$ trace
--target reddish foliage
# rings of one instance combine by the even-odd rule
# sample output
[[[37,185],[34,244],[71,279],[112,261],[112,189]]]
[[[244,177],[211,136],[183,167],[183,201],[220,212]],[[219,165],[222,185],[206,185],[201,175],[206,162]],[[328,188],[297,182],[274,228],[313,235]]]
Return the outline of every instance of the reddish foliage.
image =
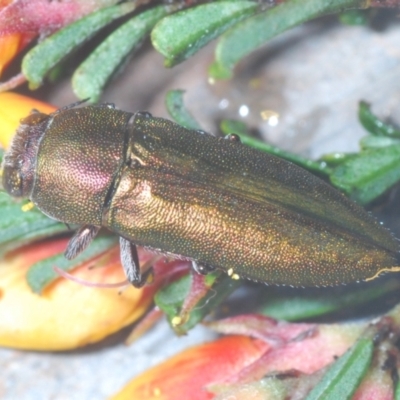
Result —
[[[11,2],[4,0],[0,2],[0,35],[6,35],[19,32],[24,33],[37,34],[45,36],[78,19],[97,8],[96,2],[92,1],[85,2],[75,1],[59,1],[37,0],[16,0]]]

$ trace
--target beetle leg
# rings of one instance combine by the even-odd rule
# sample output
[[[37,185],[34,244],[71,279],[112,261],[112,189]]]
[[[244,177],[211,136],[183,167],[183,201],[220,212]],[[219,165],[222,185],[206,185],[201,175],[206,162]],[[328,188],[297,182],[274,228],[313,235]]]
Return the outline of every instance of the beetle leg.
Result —
[[[142,274],[141,273],[138,256],[136,245],[128,240],[120,236],[120,257],[122,266],[124,270],[126,276],[128,280],[134,287],[139,288],[143,286],[147,282],[148,278],[153,272],[152,268],[150,268]]]
[[[101,227],[90,225],[83,225],[78,229],[74,235],[70,240],[64,253],[65,257],[69,260],[74,258],[85,249],[91,242],[97,234]]]
[[[192,267],[198,274],[202,275],[206,275],[211,272],[215,271],[216,268],[215,267],[208,264],[196,262],[197,261],[192,261]]]

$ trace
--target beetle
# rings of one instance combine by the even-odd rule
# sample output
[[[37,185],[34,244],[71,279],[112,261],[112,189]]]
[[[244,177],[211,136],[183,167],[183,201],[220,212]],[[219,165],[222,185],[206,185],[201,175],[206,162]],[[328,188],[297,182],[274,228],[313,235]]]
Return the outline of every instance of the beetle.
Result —
[[[223,270],[233,277],[242,277],[270,284],[298,286],[328,286],[375,278],[383,272],[399,270],[399,243],[394,237],[361,207],[317,177],[290,162],[242,145],[236,135],[228,135],[225,140],[200,131],[190,130],[165,119],[157,118],[146,112],[128,113],[108,104],[77,107],[75,103],[48,115],[35,111],[22,120],[3,162],[3,187],[13,197],[28,197],[46,215],[69,225],[76,224],[80,227],[69,242],[64,255],[70,260],[84,250],[103,226],[119,236],[122,265],[129,281],[137,288],[145,283],[149,272],[141,273],[136,249],[137,245],[171,256],[191,261],[195,271],[205,274],[216,269]]]

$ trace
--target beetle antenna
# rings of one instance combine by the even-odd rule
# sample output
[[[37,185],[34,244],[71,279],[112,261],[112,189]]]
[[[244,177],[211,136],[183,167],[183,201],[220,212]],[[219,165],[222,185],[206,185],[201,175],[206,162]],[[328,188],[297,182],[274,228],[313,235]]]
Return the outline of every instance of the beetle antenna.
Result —
[[[74,108],[75,108],[84,103],[89,101],[90,99],[90,97],[80,100],[65,106],[58,109],[53,113],[52,114],[52,115],[56,115],[60,113],[61,112]]]

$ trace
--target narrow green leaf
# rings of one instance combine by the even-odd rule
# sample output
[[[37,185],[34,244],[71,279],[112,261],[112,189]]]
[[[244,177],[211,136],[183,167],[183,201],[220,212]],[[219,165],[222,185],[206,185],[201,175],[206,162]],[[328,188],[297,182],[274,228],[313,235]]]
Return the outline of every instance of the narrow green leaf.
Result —
[[[234,280],[225,274],[220,274],[208,293],[191,312],[188,321],[180,326],[179,327],[179,334],[185,334],[203,320],[208,315],[232,293],[239,287],[241,283],[240,280]]]
[[[362,338],[357,341],[356,344],[343,355],[329,368],[327,372],[321,380],[313,389],[306,398],[306,400],[336,400],[338,399],[343,400],[350,399],[359,385],[371,362],[374,348],[372,340]]]
[[[183,90],[171,90],[167,92],[165,100],[167,109],[171,117],[179,124],[189,129],[200,130],[202,129],[198,123],[186,108],[184,104],[183,98],[184,92]]]
[[[367,204],[382,194],[400,180],[400,145],[392,145],[394,146],[365,150],[356,157],[349,160],[336,167],[330,177],[332,184],[346,193],[353,199],[362,204]]]
[[[36,46],[25,55],[22,64],[22,71],[29,82],[30,89],[35,89],[40,86],[46,74],[59,62],[72,51],[91,37],[102,28],[114,20],[134,10],[136,6],[135,2],[131,2],[102,9],[79,20],[67,26],[51,36],[47,38]]]
[[[278,319],[290,321],[295,321],[313,318],[342,310],[354,309],[362,305],[370,304],[377,299],[391,292],[397,293],[400,288],[400,283],[396,280],[390,280],[379,285],[375,285],[357,288],[349,291],[347,288],[339,291],[338,288],[328,293],[324,292],[309,293],[301,292],[303,293],[282,292],[282,290],[270,289],[267,296],[263,297],[262,302],[263,303],[257,311],[265,315]]]
[[[395,400],[400,400],[400,382],[397,382],[395,390],[394,399]]]
[[[374,149],[386,147],[396,145],[400,145],[400,139],[393,138],[389,137],[377,136],[370,135],[363,137],[360,141],[360,145],[362,149]]]
[[[153,45],[165,58],[165,66],[171,67],[188,58],[234,24],[257,11],[258,5],[250,1],[222,1],[202,5],[182,11],[162,19],[155,27],[152,32],[151,37]]]
[[[191,275],[187,275],[158,291],[154,299],[156,304],[166,315],[171,325],[177,334],[184,334],[200,322],[240,285],[240,281],[234,280],[229,277],[225,274],[218,274],[212,287],[208,293],[194,308],[190,313],[188,320],[183,324],[178,326],[174,326],[171,321],[175,316],[179,315],[182,305],[188,294],[191,287]]]
[[[249,135],[250,134],[246,124],[242,121],[229,119],[221,120],[220,127],[221,130],[225,135],[233,133],[240,135],[241,134],[245,135]]]
[[[0,255],[26,244],[51,235],[67,231],[67,226],[49,218],[36,209],[24,212],[20,209],[24,203],[15,201],[6,193],[0,191],[0,233]]]
[[[165,313],[169,320],[178,315],[181,308],[183,302],[189,292],[191,285],[191,278],[190,274],[164,287],[156,293],[154,300],[157,306]]]
[[[244,57],[256,49],[263,45],[269,40],[286,30],[304,22],[325,14],[337,12],[342,10],[347,7],[356,7],[365,3],[361,0],[340,0],[332,1],[310,0],[288,0],[273,8],[258,14],[238,23],[221,37],[217,45],[215,53],[216,62],[210,67],[209,74],[216,79],[226,79],[231,77],[233,67]]]
[[[328,298],[318,297],[318,298],[306,296],[281,296],[277,295],[266,301],[265,306],[258,311],[264,315],[267,315],[273,318],[289,321],[293,321],[315,317],[322,315],[325,315],[339,308],[338,307],[335,302],[335,298]]]
[[[247,127],[243,122],[234,120],[223,120],[220,125],[221,131],[226,134],[233,133],[239,135],[243,144],[288,160],[312,172],[328,177],[331,171],[325,162],[314,161],[286,151],[274,146],[272,146],[258,139],[251,137],[247,132]],[[189,129],[201,129],[201,127],[198,123],[188,111],[184,104],[183,95],[185,91],[179,90],[170,90],[166,96],[166,104],[168,112],[175,121],[181,125]]]
[[[89,98],[91,102],[97,102],[99,99],[106,84],[121,64],[128,56],[142,41],[144,37],[163,16],[167,15],[167,7],[159,6],[144,12],[134,17],[117,29],[102,42],[78,68],[73,75],[72,82],[74,93],[81,99]]]
[[[367,131],[376,136],[383,136],[395,138],[400,138],[400,130],[391,125],[384,122],[377,117],[371,112],[369,104],[363,101],[359,102],[359,109],[358,114],[360,122]]]
[[[328,177],[331,172],[326,163],[311,160],[306,158],[286,151],[266,143],[245,133],[243,125],[234,124],[238,121],[224,120],[221,124],[221,129],[225,134],[230,133],[236,133],[240,138],[242,143],[248,146],[279,157],[285,159],[298,165],[312,172]]]
[[[64,254],[60,254],[46,259],[36,263],[29,269],[26,276],[28,284],[35,293],[41,293],[44,288],[60,277],[53,269],[56,266],[63,270],[68,271],[90,260],[103,253],[114,245],[116,244],[116,238],[112,236],[103,236],[95,239],[88,248],[73,260],[67,260],[64,256]]]
[[[368,13],[364,10],[349,10],[345,12],[344,12],[339,15],[339,18],[340,22],[346,25],[357,26],[363,25],[367,25],[369,21],[369,13]]]
[[[341,164],[349,160],[358,156],[358,153],[341,153],[337,152],[335,153],[331,153],[325,154],[320,157],[318,161],[322,163],[326,163],[328,167],[332,167],[330,168],[336,167]]]

